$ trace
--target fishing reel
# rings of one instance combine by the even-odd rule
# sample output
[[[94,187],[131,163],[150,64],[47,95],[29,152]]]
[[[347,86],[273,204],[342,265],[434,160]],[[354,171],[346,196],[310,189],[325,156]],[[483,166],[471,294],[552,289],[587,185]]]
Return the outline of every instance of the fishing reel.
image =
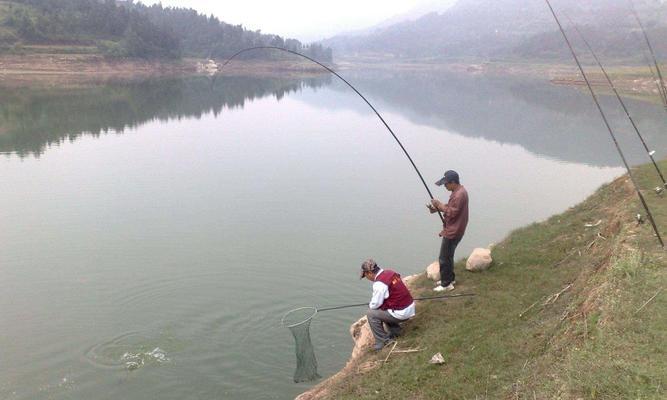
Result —
[[[665,189],[666,188],[662,187],[658,186],[657,188],[656,186],[654,190],[656,194],[657,195],[662,197],[664,193]]]

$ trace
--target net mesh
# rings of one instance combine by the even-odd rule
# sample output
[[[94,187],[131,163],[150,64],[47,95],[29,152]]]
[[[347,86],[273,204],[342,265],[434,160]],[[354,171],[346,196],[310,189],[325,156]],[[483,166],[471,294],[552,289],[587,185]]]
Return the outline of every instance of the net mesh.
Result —
[[[294,383],[310,381],[321,378],[317,371],[317,362],[309,331],[311,321],[317,312],[317,309],[312,307],[305,307],[290,311],[285,314],[282,320],[282,325],[289,328],[294,337],[296,348],[296,358],[297,364],[294,376]]]

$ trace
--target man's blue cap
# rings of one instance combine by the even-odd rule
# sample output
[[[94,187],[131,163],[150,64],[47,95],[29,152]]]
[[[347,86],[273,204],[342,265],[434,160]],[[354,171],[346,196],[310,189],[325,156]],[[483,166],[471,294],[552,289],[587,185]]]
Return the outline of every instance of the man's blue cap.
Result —
[[[449,183],[453,182],[458,184],[459,182],[460,184],[459,177],[459,176],[457,172],[452,170],[447,170],[444,174],[443,178],[442,178],[435,183],[436,185],[441,186],[445,184],[445,183]]]

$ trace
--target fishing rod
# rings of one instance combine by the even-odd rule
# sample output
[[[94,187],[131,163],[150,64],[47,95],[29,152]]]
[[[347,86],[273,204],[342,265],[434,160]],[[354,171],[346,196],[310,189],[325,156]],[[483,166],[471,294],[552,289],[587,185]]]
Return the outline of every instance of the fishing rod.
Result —
[[[644,60],[644,61],[649,68],[651,75],[652,78],[657,90],[660,97],[663,102],[667,103],[667,95],[663,97],[663,95],[660,82],[657,75],[654,70],[653,66],[647,55],[645,50],[643,50],[642,53]]]
[[[667,88],[664,81],[663,76],[660,69],[658,61],[650,41],[648,35],[640,18],[635,8],[632,0],[629,0],[630,6],[631,11],[635,18],[641,30],[644,39],[646,43],[653,60],[656,71],[658,78],[660,88],[659,92],[665,108],[667,111]]]
[[[238,51],[226,60],[220,68],[220,72],[228,63],[241,54],[250,51],[271,49],[286,52],[306,59],[320,66],[343,81],[348,86],[358,95],[359,95],[372,110],[384,125],[400,147],[405,155],[408,159],[419,177],[429,196],[433,201],[434,197],[424,179],[422,175],[409,153],[385,120],[367,98],[349,82],[334,70],[320,62],[310,57],[295,51],[275,46],[255,46]],[[442,222],[445,223],[444,217],[440,211],[437,212]]]
[[[615,85],[592,47],[578,27],[567,14],[563,13],[575,30],[595,60],[614,93],[642,144],[647,153],[663,184],[663,188],[667,188],[667,182],[662,173],[653,156],[655,152],[650,150],[647,145],[628,109],[625,103],[622,99]]]
[[[467,293],[465,294],[458,294],[446,295],[430,297],[425,297],[415,298],[412,300],[419,301],[432,300],[436,299],[453,298],[464,297],[477,296],[473,293]],[[368,301],[364,303],[362,303],[347,305],[323,308],[316,308],[317,312],[335,310],[355,307],[364,306],[368,305]]]
[[[635,180],[630,167],[625,157],[613,131],[594,91],[570,41],[566,34],[564,29],[549,0],[545,0],[546,3],[554,19],[557,24],[562,35],[587,86],[595,104],[613,141],[618,152],[627,171],[629,177],[648,216],[654,231],[663,249],[664,249],[664,242],[659,232],[651,212]]]

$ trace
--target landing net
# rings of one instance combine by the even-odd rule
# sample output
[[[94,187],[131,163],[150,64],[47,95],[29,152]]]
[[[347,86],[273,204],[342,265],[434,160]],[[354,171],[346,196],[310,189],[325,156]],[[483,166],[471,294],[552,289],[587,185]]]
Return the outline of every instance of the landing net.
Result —
[[[309,329],[311,320],[317,313],[317,308],[313,307],[302,307],[287,312],[282,318],[281,322],[284,327],[289,328],[294,337],[296,346],[296,358],[297,364],[294,376],[294,383],[316,380],[321,377],[317,371],[317,363],[310,335]]]

